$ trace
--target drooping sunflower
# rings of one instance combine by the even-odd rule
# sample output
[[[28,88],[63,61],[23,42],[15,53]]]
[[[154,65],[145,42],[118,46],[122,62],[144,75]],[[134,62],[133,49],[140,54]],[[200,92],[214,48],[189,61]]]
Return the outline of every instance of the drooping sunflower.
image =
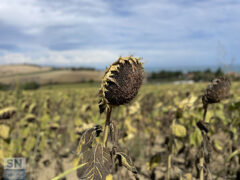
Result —
[[[215,79],[209,84],[204,93],[202,96],[202,101],[204,112],[202,121],[197,122],[197,125],[201,131],[205,131],[207,134],[209,127],[209,123],[206,123],[205,120],[207,112],[208,106],[210,104],[219,103],[220,101],[225,99],[229,97],[230,93],[231,84],[230,80],[226,77],[221,77]]]
[[[226,77],[219,77],[221,78],[214,79],[209,85],[205,91],[204,95],[202,97],[202,101],[204,106],[206,106],[208,104],[218,103],[222,100],[228,97],[230,93],[231,84],[230,80]]]
[[[127,56],[129,57],[121,57],[108,68],[107,68],[104,76],[102,80],[101,87],[99,91],[99,98],[100,96],[99,107],[100,113],[104,112],[106,108],[122,105],[128,103],[136,96],[141,85],[143,80],[143,65],[139,58],[136,58],[132,56]]]

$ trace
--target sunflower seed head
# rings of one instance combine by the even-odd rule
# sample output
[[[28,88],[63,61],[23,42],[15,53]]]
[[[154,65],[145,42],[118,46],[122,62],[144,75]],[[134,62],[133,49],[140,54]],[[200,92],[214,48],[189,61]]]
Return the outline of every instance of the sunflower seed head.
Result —
[[[142,63],[141,63],[139,58],[135,58],[131,56],[127,56],[129,57],[121,57],[115,62],[107,69],[102,81],[101,87],[99,93],[100,98],[99,105],[100,113],[104,112],[105,109],[110,106],[117,106],[122,105],[128,103],[136,96],[141,85],[143,80],[143,68]]]
[[[219,103],[222,100],[228,97],[230,92],[231,83],[229,79],[225,77],[221,77],[216,79],[215,79],[210,83],[202,97],[203,106],[204,105],[215,103]]]

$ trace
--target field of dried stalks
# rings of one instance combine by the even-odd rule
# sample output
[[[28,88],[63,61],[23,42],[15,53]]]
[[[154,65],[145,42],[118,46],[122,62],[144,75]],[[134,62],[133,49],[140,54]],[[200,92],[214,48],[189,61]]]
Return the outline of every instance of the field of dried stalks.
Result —
[[[0,178],[3,171],[3,157],[27,157],[27,167],[28,179],[50,179],[73,167],[77,157],[76,153],[79,140],[84,131],[97,125],[104,126],[105,116],[99,114],[97,93],[99,86],[83,86],[79,85],[73,86],[67,85],[60,88],[48,87],[33,91],[25,91],[17,90],[0,92]],[[202,135],[196,124],[202,118],[203,110],[201,97],[207,85],[203,83],[198,84],[184,85],[165,84],[161,85],[143,85],[136,99],[132,103],[114,109],[112,113],[112,120],[118,128],[119,146],[127,151],[132,159],[137,170],[139,179],[167,179],[169,172],[171,179],[198,179],[201,168],[199,164],[202,148]],[[210,137],[209,148],[210,155],[204,166],[211,175],[212,179],[236,179],[240,177],[240,110],[240,94],[239,83],[233,83],[230,97],[220,103],[209,106],[205,122],[210,122],[208,136]],[[121,180],[134,179],[133,173],[117,164],[112,171],[112,178]],[[66,175],[66,179],[77,179],[76,172]]]

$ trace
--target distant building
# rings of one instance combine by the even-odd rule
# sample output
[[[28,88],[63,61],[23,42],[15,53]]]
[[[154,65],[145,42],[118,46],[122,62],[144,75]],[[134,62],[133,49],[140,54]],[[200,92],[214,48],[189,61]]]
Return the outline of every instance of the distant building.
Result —
[[[187,73],[186,76],[187,79],[193,79],[194,78],[194,74],[192,73]]]
[[[240,73],[238,72],[228,72],[226,75],[234,80],[240,80]]]
[[[174,81],[173,84],[177,85],[182,84],[194,84],[194,81],[192,80],[182,80],[178,81]]]

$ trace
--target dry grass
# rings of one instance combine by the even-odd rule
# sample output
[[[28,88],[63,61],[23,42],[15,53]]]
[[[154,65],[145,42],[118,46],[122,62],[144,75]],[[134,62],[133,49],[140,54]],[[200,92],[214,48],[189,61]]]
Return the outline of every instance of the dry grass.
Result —
[[[47,71],[49,71],[53,68],[47,67],[42,67],[30,65],[2,65],[4,66],[0,66],[0,77],[3,77],[16,75],[32,73],[42,72]]]
[[[44,84],[57,83],[74,83],[78,82],[95,81],[100,81],[102,76],[104,75],[104,73],[100,71],[80,70],[81,71],[61,70],[52,70],[51,68],[47,67],[41,67],[25,65],[14,65],[10,66],[0,66],[0,83],[9,84],[21,83],[30,82],[34,81],[42,85]]]

